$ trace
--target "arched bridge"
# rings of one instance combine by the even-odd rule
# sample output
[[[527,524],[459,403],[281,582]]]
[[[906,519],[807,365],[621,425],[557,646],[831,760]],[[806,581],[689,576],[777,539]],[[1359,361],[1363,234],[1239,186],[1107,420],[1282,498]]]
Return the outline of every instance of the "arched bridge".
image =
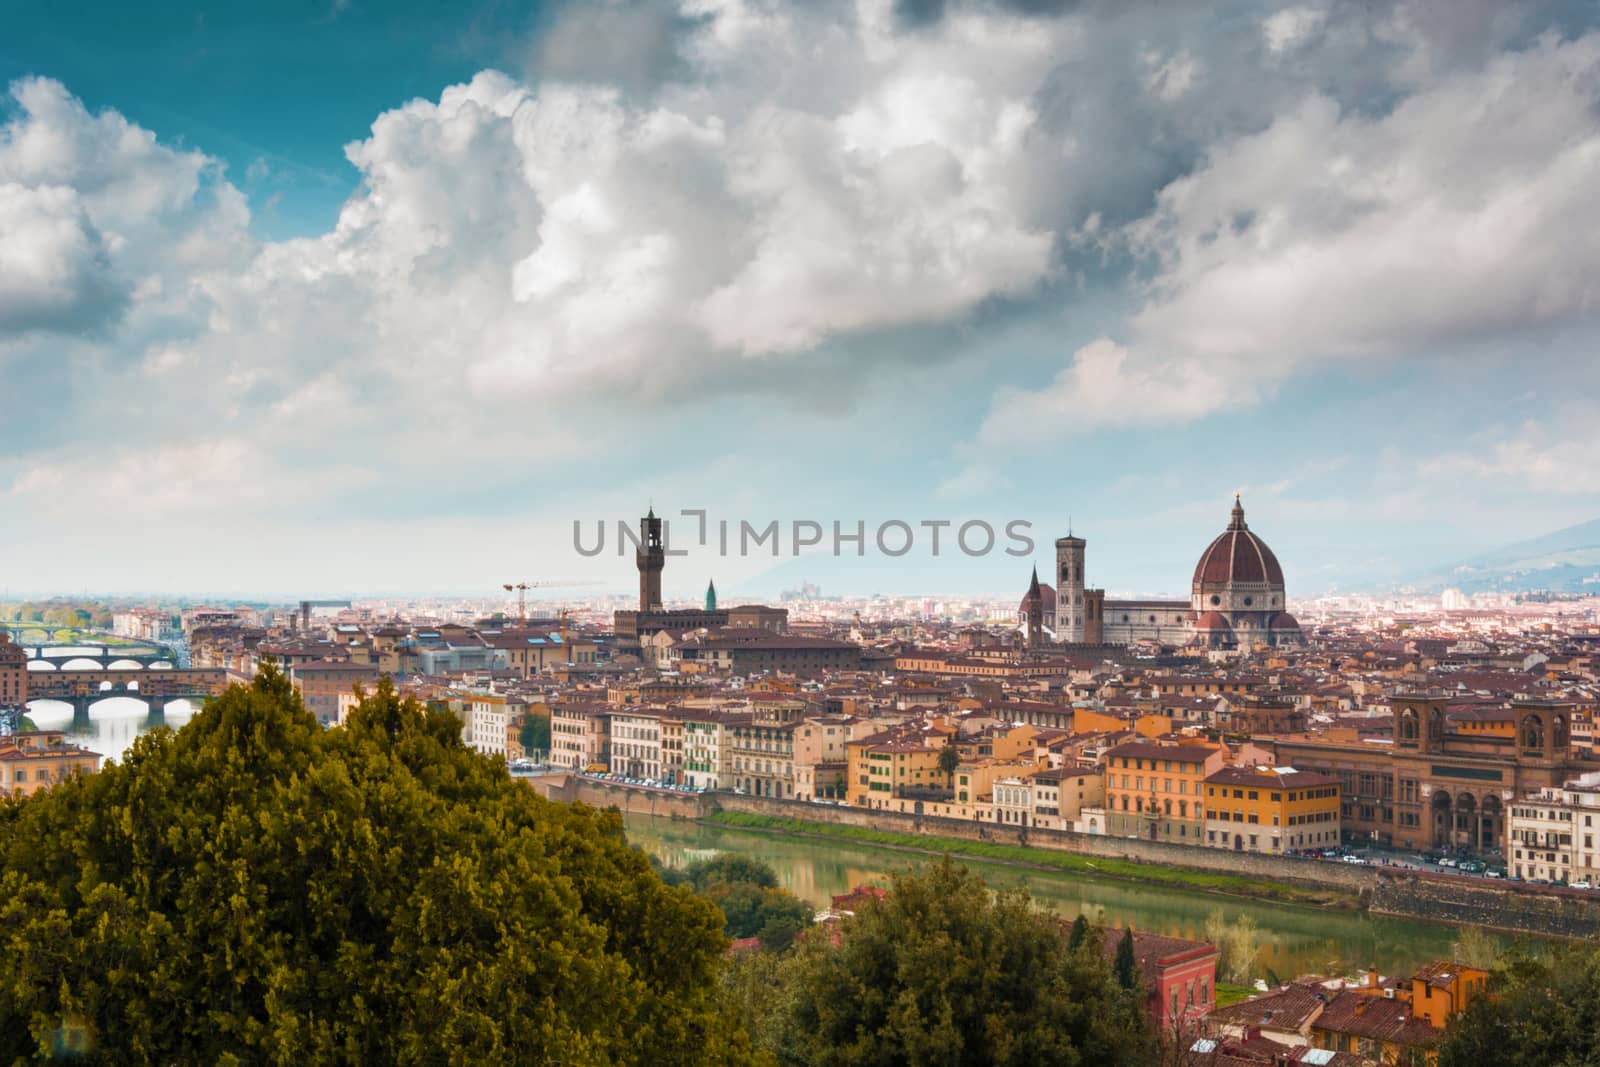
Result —
[[[32,675],[29,680],[28,693],[30,703],[36,700],[54,700],[69,703],[73,706],[75,732],[87,732],[91,723],[91,707],[111,698],[129,698],[143,701],[148,708],[147,726],[164,725],[164,712],[168,701],[176,699],[203,700],[220,693],[227,685],[226,672],[216,669],[188,670],[174,669],[148,672],[134,671],[99,672],[95,670],[47,672]]]
[[[30,664],[47,664],[58,670],[74,662],[83,660],[95,662],[104,670],[130,663],[146,669],[160,665],[177,666],[176,654],[164,648],[124,648],[113,646],[87,646],[21,646],[28,657]]]

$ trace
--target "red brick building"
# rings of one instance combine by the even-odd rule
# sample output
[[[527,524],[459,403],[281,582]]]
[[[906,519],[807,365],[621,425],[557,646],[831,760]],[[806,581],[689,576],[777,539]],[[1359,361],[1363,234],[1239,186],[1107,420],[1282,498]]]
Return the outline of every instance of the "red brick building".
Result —
[[[1217,948],[1210,944],[1134,931],[1134,955],[1144,982],[1146,1014],[1153,1026],[1163,1035],[1197,1033],[1202,1021],[1215,1005],[1215,968],[1218,956]],[[1104,931],[1104,950],[1108,959],[1114,959],[1123,935],[1121,929],[1109,928]]]

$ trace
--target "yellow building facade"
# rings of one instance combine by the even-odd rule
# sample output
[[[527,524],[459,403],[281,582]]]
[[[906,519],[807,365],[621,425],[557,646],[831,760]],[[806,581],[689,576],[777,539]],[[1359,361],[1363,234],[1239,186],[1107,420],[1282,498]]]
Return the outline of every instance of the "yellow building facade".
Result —
[[[1340,841],[1340,792],[1338,780],[1325,775],[1271,767],[1224,767],[1205,778],[1205,846],[1273,855],[1306,849],[1336,847]]]

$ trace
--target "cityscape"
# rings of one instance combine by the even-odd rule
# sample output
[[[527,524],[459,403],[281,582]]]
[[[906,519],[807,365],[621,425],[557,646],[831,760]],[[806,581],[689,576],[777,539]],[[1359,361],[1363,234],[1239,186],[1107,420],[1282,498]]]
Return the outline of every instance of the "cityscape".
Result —
[[[0,63],[0,956],[0,1058],[8,1062],[1343,1067],[1579,1066],[1600,1056],[1600,358],[1592,196],[1600,181],[1600,8],[1562,1],[1231,2],[1211,9],[1020,0],[477,0],[458,6],[338,0],[253,12],[216,5],[18,11]]]

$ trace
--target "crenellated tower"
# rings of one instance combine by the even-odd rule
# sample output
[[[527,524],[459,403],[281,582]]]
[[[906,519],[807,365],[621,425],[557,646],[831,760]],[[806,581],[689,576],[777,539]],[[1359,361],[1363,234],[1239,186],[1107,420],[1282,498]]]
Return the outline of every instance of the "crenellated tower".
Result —
[[[640,522],[640,544],[636,552],[636,560],[639,573],[639,610],[643,612],[662,608],[661,583],[665,560],[665,547],[663,539],[663,521],[653,513],[653,505],[647,514]]]

